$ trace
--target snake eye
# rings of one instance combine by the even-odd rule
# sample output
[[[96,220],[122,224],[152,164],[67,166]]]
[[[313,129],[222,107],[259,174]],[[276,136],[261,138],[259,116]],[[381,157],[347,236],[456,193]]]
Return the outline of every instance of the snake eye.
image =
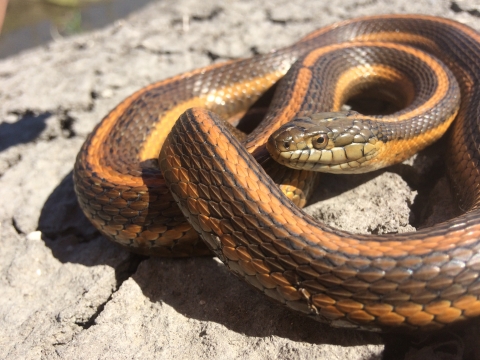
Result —
[[[328,143],[328,136],[325,134],[321,134],[314,137],[313,136],[312,142],[313,146],[317,149],[321,149],[325,148]]]
[[[285,141],[283,145],[283,147],[286,149],[284,150],[288,150],[290,147],[290,143],[286,141]]]

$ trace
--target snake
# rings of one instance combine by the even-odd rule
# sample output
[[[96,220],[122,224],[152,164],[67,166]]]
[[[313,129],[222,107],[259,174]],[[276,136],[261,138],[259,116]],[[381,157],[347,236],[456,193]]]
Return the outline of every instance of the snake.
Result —
[[[217,63],[148,85],[123,100],[93,130],[79,151],[74,168],[74,187],[82,211],[102,235],[139,254],[180,257],[215,253],[233,273],[274,301],[331,326],[378,331],[398,330],[427,331],[457,324],[480,315],[480,73],[480,34],[469,27],[449,19],[424,15],[381,15],[345,20],[314,31],[291,46],[249,58]],[[313,170],[337,172],[361,172],[399,162],[440,137],[447,130],[448,145],[446,156],[447,172],[461,212],[459,216],[416,232],[380,235],[347,233],[316,221],[301,210],[316,182]],[[341,107],[343,103],[365,91],[394,102],[398,108],[384,115],[364,115]],[[233,125],[242,123],[252,107],[272,92],[270,110],[252,131],[238,132]],[[273,165],[273,157],[287,165]]]

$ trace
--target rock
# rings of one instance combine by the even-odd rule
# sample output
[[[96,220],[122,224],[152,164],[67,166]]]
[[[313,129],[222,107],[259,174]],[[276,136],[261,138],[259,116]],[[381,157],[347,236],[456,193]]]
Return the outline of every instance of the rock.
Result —
[[[272,303],[233,276],[214,258],[196,258],[180,260],[148,258],[130,254],[104,238],[90,225],[78,207],[73,190],[72,169],[75,157],[86,136],[100,119],[121,100],[136,90],[154,81],[225,59],[248,56],[290,44],[315,29],[341,19],[367,14],[415,12],[444,16],[462,21],[480,29],[474,1],[457,1],[455,6],[446,1],[418,1],[405,6],[404,0],[388,1],[342,0],[335,3],[280,1],[276,3],[249,1],[236,2],[180,0],[174,2],[154,2],[129,17],[98,31],[63,39],[0,61],[0,226],[2,237],[0,276],[0,358],[141,358],[258,359],[270,358],[287,359],[380,359],[384,351],[385,358],[409,358],[445,356],[444,343],[459,357],[474,358],[479,329],[474,326],[462,330],[452,339],[432,336],[427,343],[402,336],[384,337],[371,333],[332,328],[302,317]],[[418,197],[404,174],[397,175],[389,171],[347,180],[324,182],[316,197],[324,202],[310,209],[311,213],[334,226],[354,231],[381,233],[412,230],[412,216],[418,222],[431,213],[438,214],[434,203],[426,215],[415,209]],[[419,186],[419,196],[426,191]]]

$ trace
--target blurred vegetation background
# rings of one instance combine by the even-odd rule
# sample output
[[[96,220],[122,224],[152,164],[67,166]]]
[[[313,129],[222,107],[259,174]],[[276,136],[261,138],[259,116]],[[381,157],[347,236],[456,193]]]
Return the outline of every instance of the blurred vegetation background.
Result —
[[[0,59],[17,53],[22,50],[45,43],[54,39],[102,27],[123,17],[147,4],[150,0],[9,0],[0,37]]]

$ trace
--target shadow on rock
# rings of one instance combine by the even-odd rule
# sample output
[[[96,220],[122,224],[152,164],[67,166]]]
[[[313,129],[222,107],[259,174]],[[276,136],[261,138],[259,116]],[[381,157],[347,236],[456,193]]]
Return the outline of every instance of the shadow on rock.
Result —
[[[224,265],[209,257],[180,259],[148,258],[130,253],[106,239],[89,222],[78,205],[73,186],[73,176],[71,171],[61,182],[45,202],[39,219],[38,228],[42,232],[45,243],[51,250],[54,257],[63,263],[78,263],[86,266],[109,265],[115,269],[118,286],[130,277],[139,285],[145,295],[153,302],[163,302],[171,306],[178,312],[190,318],[206,321],[216,322],[234,331],[252,336],[267,337],[274,335],[293,340],[314,343],[340,344],[346,346],[352,346],[366,344],[377,344],[381,341],[378,335],[351,330],[335,329],[295,313],[269,301],[263,296],[228,272]]]
[[[480,321],[477,320],[472,321],[443,329],[443,330],[431,333],[422,333],[414,335],[404,334],[402,337],[394,334],[385,334],[383,337],[385,344],[383,359],[394,360],[442,359],[458,359],[475,360],[480,358],[480,349],[478,346],[478,339],[480,335]]]
[[[13,146],[24,143],[28,143],[34,140],[46,127],[46,121],[52,114],[49,112],[41,113],[37,115],[32,112],[28,111],[18,121],[11,123],[4,122],[0,124],[0,152],[5,150]]]
[[[377,334],[345,329],[336,329],[290,310],[274,302],[231,274],[217,259],[204,257],[206,258],[168,259],[153,258],[141,265],[133,277],[147,297],[153,302],[163,302],[174,308],[178,312],[189,318],[218,323],[235,332],[257,337],[277,336],[295,341],[300,341],[315,344],[336,344],[344,346],[355,346],[381,343],[381,339]]]
[[[42,208],[38,224],[38,228],[42,233],[46,245],[51,249],[54,256],[63,263],[79,263],[88,266],[92,266],[105,264],[109,264],[112,257],[117,253],[124,252],[117,246],[103,237],[84,215],[78,204],[73,185],[73,172],[70,172],[61,182],[50,195]]]

